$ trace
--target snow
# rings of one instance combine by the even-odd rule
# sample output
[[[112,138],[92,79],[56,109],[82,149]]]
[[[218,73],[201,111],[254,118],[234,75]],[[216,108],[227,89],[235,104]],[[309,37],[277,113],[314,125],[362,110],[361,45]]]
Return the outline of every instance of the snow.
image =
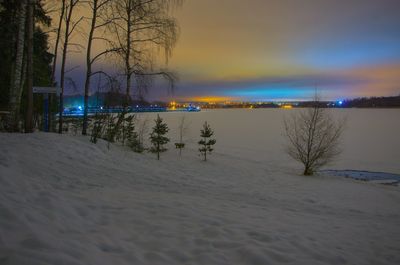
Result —
[[[171,141],[170,151],[162,156],[159,162],[153,154],[140,155],[113,144],[108,151],[106,143],[91,144],[86,137],[38,133],[28,135],[0,133],[0,264],[10,265],[83,264],[277,264],[400,264],[400,191],[398,187],[323,176],[306,177],[299,175],[300,166],[288,159],[282,150],[281,123],[282,111],[233,111],[227,115],[227,111],[214,111],[190,114],[191,127],[188,147],[180,158]],[[355,121],[361,114],[357,111],[348,113],[349,123],[344,139],[345,149],[339,161],[329,168],[351,168],[399,173],[399,143],[393,141],[400,130],[395,122],[399,112],[367,113],[370,118],[369,126],[393,124],[390,131],[382,128],[378,144],[372,142],[369,153],[367,145],[355,156],[353,147],[376,136],[374,132],[365,131],[367,124]],[[217,135],[216,151],[207,163],[200,160],[195,143],[201,123],[207,119]],[[171,137],[177,113],[161,114],[171,126]],[[371,119],[375,115],[383,115],[387,121]],[[387,148],[386,156],[382,157],[382,146]]]

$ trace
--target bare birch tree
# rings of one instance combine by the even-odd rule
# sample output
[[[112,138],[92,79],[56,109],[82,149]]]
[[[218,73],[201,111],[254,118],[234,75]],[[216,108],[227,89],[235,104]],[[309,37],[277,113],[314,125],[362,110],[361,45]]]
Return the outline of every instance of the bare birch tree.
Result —
[[[65,10],[66,0],[61,0],[60,3],[60,8],[57,8],[59,12],[59,16],[58,25],[56,29],[56,37],[54,43],[54,54],[52,66],[51,79],[52,82],[55,83],[55,76],[57,64],[58,54],[60,39],[62,31],[61,32],[65,13]]]
[[[54,43],[54,55],[52,65],[51,79],[52,85],[56,84],[55,78],[55,74],[56,72],[58,55],[60,40],[62,32],[62,26],[64,18],[65,12],[65,10],[66,0],[61,0],[59,4],[60,4],[59,9],[57,6],[56,10],[59,12],[59,16],[58,25],[55,31],[56,31],[56,37]],[[52,129],[52,113],[49,109],[48,114],[48,127]],[[53,99],[53,95],[49,93],[49,98],[48,98],[50,106],[52,105]]]
[[[86,75],[84,93],[84,114],[83,119],[82,134],[85,135],[87,134],[88,120],[88,103],[91,80],[92,76],[96,74],[102,74],[102,71],[93,72],[92,69],[94,63],[101,58],[111,52],[117,51],[113,48],[104,50],[93,56],[92,55],[92,49],[93,41],[97,41],[96,40],[109,43],[111,41],[102,36],[103,35],[96,36],[96,32],[110,24],[113,20],[113,18],[106,19],[104,15],[102,15],[103,12],[110,7],[111,0],[90,0],[89,3],[91,15],[86,54]]]
[[[298,113],[292,115],[284,120],[285,132],[288,140],[288,144],[286,150],[288,155],[297,161],[301,162],[304,166],[303,175],[312,175],[318,169],[332,161],[341,151],[339,147],[340,143],[340,139],[344,128],[345,123],[345,119],[334,120],[329,112],[330,110],[322,107],[317,98],[315,98],[313,107],[305,109]]]
[[[126,100],[125,105],[129,104],[131,99],[132,83],[134,78],[140,82],[145,77],[160,75],[164,77],[173,84],[174,79],[174,75],[165,71],[160,71],[154,70],[154,52],[163,48],[166,61],[172,55],[172,51],[177,41],[178,31],[178,26],[175,20],[169,14],[172,7],[182,3],[182,0],[115,0],[112,6],[112,13],[117,19],[112,25],[115,38],[114,47],[118,49],[118,55],[123,65],[123,75],[125,79],[125,92]]]
[[[131,102],[132,85],[134,80],[139,85],[136,90],[139,95],[141,89],[146,88],[152,77],[158,76],[162,76],[168,80],[171,88],[172,88],[177,77],[172,73],[167,71],[154,69],[154,54],[161,49],[164,49],[165,60],[167,62],[177,41],[178,31],[178,26],[175,20],[170,16],[170,12],[173,7],[181,4],[184,0],[114,0],[109,15],[115,21],[110,25],[111,31],[115,34],[114,39],[111,47],[116,51],[117,58],[120,60],[122,67],[122,75],[124,79],[125,93],[125,98],[123,104],[124,110],[119,116],[115,128],[119,128]]]
[[[76,28],[83,19],[81,16],[77,21],[73,22],[73,17],[74,11],[77,6],[81,0],[70,0],[68,4],[65,5],[65,16],[64,23],[65,25],[64,40],[62,52],[61,68],[60,79],[61,92],[60,92],[59,115],[59,127],[58,131],[61,135],[62,131],[63,121],[63,109],[64,107],[63,100],[65,84],[66,64],[67,56],[69,45],[70,39]]]

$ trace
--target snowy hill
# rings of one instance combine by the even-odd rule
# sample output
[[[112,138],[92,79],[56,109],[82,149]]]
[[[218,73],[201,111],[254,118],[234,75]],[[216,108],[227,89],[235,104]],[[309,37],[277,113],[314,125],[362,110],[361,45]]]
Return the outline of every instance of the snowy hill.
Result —
[[[302,177],[285,167],[272,163],[241,159],[219,153],[213,155],[209,163],[201,162],[195,150],[186,150],[180,159],[172,149],[158,161],[151,154],[139,155],[112,145],[109,151],[105,143],[91,144],[87,138],[37,133],[32,135],[0,134],[0,265],[91,264],[101,265],[120,264],[286,264],[400,264],[400,191],[398,187],[356,182],[352,180],[326,177]]]

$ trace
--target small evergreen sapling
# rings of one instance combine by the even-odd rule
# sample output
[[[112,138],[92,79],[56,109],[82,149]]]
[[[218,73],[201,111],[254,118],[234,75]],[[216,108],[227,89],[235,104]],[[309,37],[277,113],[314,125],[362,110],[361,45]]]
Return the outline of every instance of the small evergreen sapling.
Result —
[[[204,139],[201,139],[198,143],[200,146],[199,150],[201,154],[203,157],[204,161],[207,161],[207,153],[211,154],[211,153],[213,150],[213,145],[215,145],[216,141],[215,139],[210,139],[214,134],[214,133],[210,126],[207,122],[205,122],[201,131],[201,135],[200,136]]]
[[[155,125],[153,128],[153,130],[150,135],[150,140],[153,146],[148,150],[153,153],[157,153],[157,159],[160,160],[160,153],[163,152],[168,151],[166,150],[168,149],[163,146],[168,143],[170,140],[169,138],[165,136],[169,129],[166,123],[163,123],[163,119],[158,115],[157,114],[157,118],[155,121]]]
[[[123,127],[123,134],[122,143],[125,144],[125,138],[127,143],[127,144],[134,152],[141,153],[143,152],[143,148],[138,138],[138,134],[135,130],[135,123],[136,117],[133,115],[126,117],[125,119]]]
[[[100,139],[101,139],[103,134],[106,127],[106,121],[109,114],[97,113],[96,113],[94,117],[94,121],[91,127],[91,136],[90,140],[91,142],[96,144],[99,138]]]
[[[136,141],[132,143],[133,145],[133,150],[136,152],[141,153],[145,151],[146,149],[144,143],[144,135],[147,133],[148,129],[148,124],[149,120],[147,118],[145,119],[141,119],[138,117],[136,121],[137,125],[137,136]]]
[[[135,116],[133,115],[129,115],[131,116],[126,117],[124,121],[123,122],[121,134],[118,136],[122,139],[119,140],[122,141],[122,144],[125,145],[125,141],[129,142],[128,143],[128,146],[136,137],[135,128],[135,124],[134,119],[135,121]]]

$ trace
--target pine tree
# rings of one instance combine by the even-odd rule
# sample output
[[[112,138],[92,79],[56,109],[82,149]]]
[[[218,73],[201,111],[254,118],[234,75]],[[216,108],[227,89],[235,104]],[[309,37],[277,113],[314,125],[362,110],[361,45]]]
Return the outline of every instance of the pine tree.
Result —
[[[125,118],[124,123],[122,127],[122,144],[125,145],[125,142],[127,139],[128,143],[133,139],[136,138],[135,128],[135,124],[134,122],[135,116],[133,115],[129,115],[129,116]]]
[[[128,144],[129,146],[134,152],[139,153],[143,153],[145,149],[145,148],[143,144],[140,140],[140,138],[137,132],[133,132],[132,137],[128,139]]]
[[[144,147],[142,143],[139,138],[139,134],[135,131],[135,122],[136,116],[132,115],[127,117],[125,121],[126,123],[123,128],[124,130],[123,145],[125,141],[125,139],[127,140],[127,144],[134,152],[141,153],[144,151]]]
[[[153,146],[148,150],[153,153],[157,153],[157,158],[159,161],[160,157],[160,153],[163,152],[168,151],[166,150],[168,149],[163,146],[171,140],[167,137],[165,135],[169,130],[169,129],[166,123],[163,123],[163,119],[158,115],[157,114],[157,118],[155,121],[156,124],[153,128],[153,130],[150,135],[150,139]]]
[[[200,146],[199,150],[201,154],[203,157],[204,161],[207,161],[207,151],[210,155],[213,150],[213,145],[215,145],[216,141],[215,139],[210,139],[214,134],[214,133],[210,126],[207,122],[205,122],[201,131],[201,135],[200,136],[204,139],[201,139],[198,143]]]

